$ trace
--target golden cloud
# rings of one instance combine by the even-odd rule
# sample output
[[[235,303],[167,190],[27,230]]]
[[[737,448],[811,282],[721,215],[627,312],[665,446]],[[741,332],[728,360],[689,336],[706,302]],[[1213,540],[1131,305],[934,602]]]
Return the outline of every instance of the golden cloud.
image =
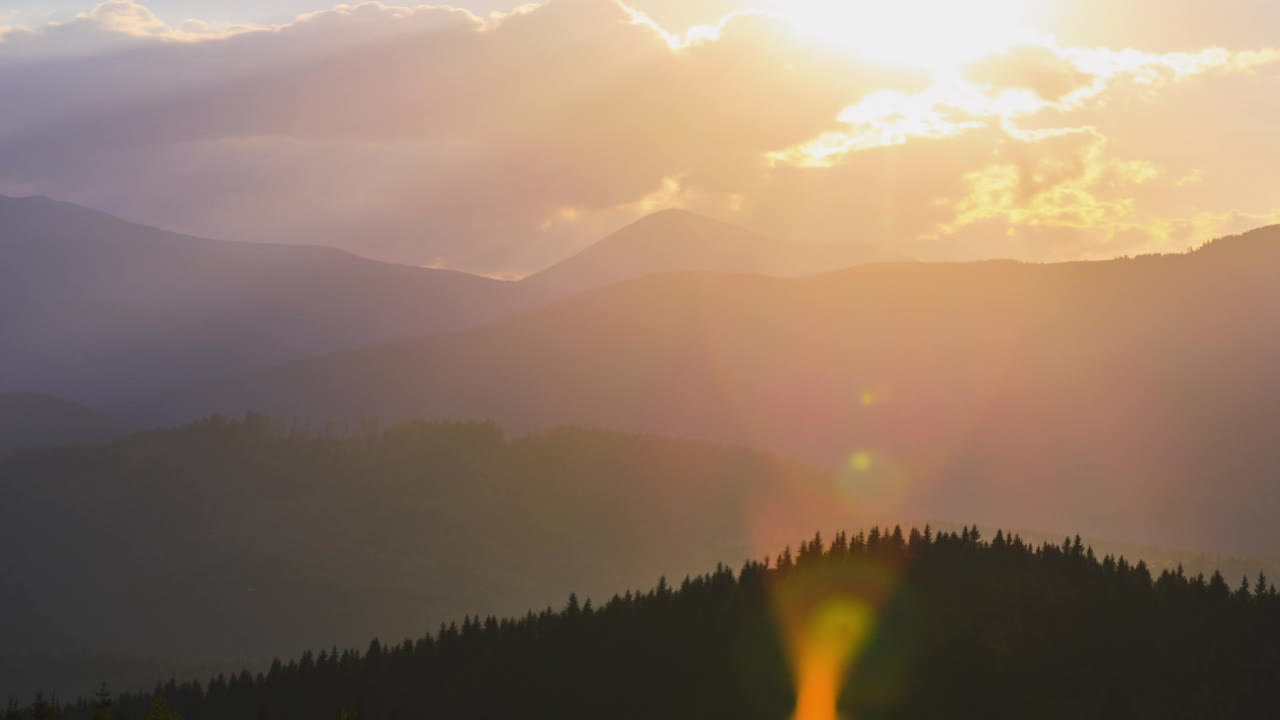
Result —
[[[993,163],[966,175],[968,193],[954,204],[956,219],[939,229],[942,235],[952,234],[960,227],[995,218],[1003,219],[1012,227],[1054,227],[1109,232],[1132,219],[1134,200],[1112,192],[1108,198],[1104,191],[1149,181],[1159,174],[1158,168],[1141,161],[1121,161],[1106,157],[1106,139],[1092,129],[1086,128],[1077,132],[1046,137],[1032,143],[1020,142],[1014,144],[1004,161]]]
[[[1016,90],[1030,90],[1045,101],[1058,101],[1072,92],[1091,84],[1093,76],[1081,70],[1073,62],[1050,47],[1023,45],[1014,48],[1000,55],[981,59],[965,69],[965,78],[971,83],[997,91],[1009,89]]]

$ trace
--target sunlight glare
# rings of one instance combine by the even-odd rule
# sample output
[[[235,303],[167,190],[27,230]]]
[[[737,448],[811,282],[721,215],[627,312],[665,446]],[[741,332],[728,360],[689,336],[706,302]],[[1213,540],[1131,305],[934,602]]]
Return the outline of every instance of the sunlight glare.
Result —
[[[1033,28],[1043,9],[1044,0],[971,0],[964,2],[949,0],[775,0],[769,4],[769,12],[789,21],[797,32],[825,44],[852,51],[878,61],[923,67],[936,70],[956,67],[979,56],[998,52],[1020,42],[1029,41],[1037,36]]]

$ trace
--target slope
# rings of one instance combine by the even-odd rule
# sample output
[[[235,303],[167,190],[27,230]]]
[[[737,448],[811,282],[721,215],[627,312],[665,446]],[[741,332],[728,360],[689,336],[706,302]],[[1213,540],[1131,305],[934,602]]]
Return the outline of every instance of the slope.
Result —
[[[532,285],[567,290],[579,290],[603,286],[653,273],[691,271],[749,273],[784,276],[808,274],[838,269],[870,261],[891,259],[889,253],[861,244],[827,245],[778,242],[762,235],[686,211],[673,209],[659,212],[645,217],[524,281]]]
[[[872,530],[803,542],[797,555],[783,552],[776,563],[749,562],[738,572],[724,566],[680,583],[589,602],[573,596],[561,608],[504,619],[474,617],[401,643],[370,642],[366,651],[322,649],[276,665],[257,677],[244,673],[122,697],[117,707],[132,717],[142,716],[158,696],[180,709],[184,717],[268,717],[282,720],[356,716],[377,720],[408,717],[547,718],[830,720],[839,717],[912,718],[957,717],[1001,718],[1142,717],[1269,717],[1280,675],[1280,597],[1263,576],[1230,583],[1220,573],[1192,578],[1110,556],[1099,558],[1078,541],[1037,546],[1001,532],[986,540],[967,527],[956,534]],[[1173,677],[1193,683],[1195,692],[1169,692]],[[73,720],[91,717],[83,705],[67,715]]]
[[[96,412],[87,407],[45,396],[16,393],[0,393],[0,458],[18,449],[34,449],[68,445],[88,445],[109,441],[126,435],[130,430],[127,424]]]
[[[533,289],[464,274],[379,263],[327,248],[254,244],[191,238],[123,221],[92,210],[39,197],[18,199],[0,197],[0,357],[0,389],[43,393],[99,405],[194,380],[229,375],[321,353],[353,348],[372,342],[433,333],[491,319],[528,304],[538,294]]]
[[[42,688],[65,697],[92,692],[100,678],[87,675],[115,657],[116,681],[147,687],[157,672],[186,672],[190,665],[291,654],[313,644],[362,644],[373,635],[399,638],[468,613],[507,614],[560,601],[565,587],[592,594],[654,583],[663,574],[689,573],[720,560],[743,561],[815,526],[843,526],[851,516],[831,501],[829,476],[804,466],[745,449],[585,430],[562,430],[509,439],[495,425],[411,424],[380,430],[317,433],[255,417],[243,422],[210,420],[179,429],[144,433],[105,446],[22,453],[0,463],[0,571],[23,581],[0,583],[0,666],[26,667],[20,676],[0,677],[0,698]],[[129,668],[150,669],[144,676],[120,677]]]

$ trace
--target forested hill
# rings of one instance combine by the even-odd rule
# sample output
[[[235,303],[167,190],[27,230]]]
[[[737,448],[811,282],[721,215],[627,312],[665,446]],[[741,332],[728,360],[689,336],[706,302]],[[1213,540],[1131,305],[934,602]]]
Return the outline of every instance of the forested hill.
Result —
[[[989,542],[967,528],[957,535],[873,530],[866,534],[837,535],[828,547],[819,537],[768,562],[749,562],[737,573],[723,567],[673,587],[664,582],[648,592],[619,594],[599,604],[571,596],[566,605],[513,619],[471,617],[414,640],[388,645],[373,641],[364,652],[325,650],[272,666],[267,674],[218,677],[207,685],[159,686],[154,695],[122,696],[108,709],[82,705],[67,709],[67,718],[155,717],[292,719],[507,718],[512,717],[781,720],[826,720],[839,717],[884,718],[984,717],[989,718],[1273,718],[1276,687],[1280,687],[1280,596],[1264,577],[1230,586],[1221,576],[1191,578],[1167,571],[1154,579],[1146,566],[1110,556],[1098,558],[1077,539],[1034,547],[998,532]]]
[[[17,450],[100,443],[124,436],[131,431],[130,426],[123,422],[96,412],[89,408],[48,396],[18,393],[0,393],[0,459]]]
[[[24,699],[40,687],[67,697],[90,692],[105,678],[117,689],[148,687],[157,675],[156,661],[173,660],[160,674],[182,673],[194,663],[222,668],[296,653],[313,644],[362,644],[375,635],[399,637],[470,612],[504,615],[558,601],[567,590],[596,594],[651,583],[661,575],[693,573],[722,560],[738,563],[815,528],[834,529],[855,523],[852,503],[837,501],[831,475],[747,449],[647,436],[569,429],[509,438],[491,424],[413,423],[392,427],[313,431],[252,417],[242,421],[212,419],[177,429],[140,434],[105,446],[26,452],[0,464],[0,703],[9,693]],[[120,672],[98,674],[109,657]]]

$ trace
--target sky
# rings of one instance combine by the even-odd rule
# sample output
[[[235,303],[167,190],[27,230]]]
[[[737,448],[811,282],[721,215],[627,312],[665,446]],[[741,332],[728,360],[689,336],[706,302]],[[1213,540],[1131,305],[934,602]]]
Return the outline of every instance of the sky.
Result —
[[[784,242],[871,243],[923,259],[1011,258],[1052,261],[1180,251],[1216,236],[1280,221],[1280,187],[1271,181],[1280,161],[1280,7],[1270,0],[1069,0],[630,0],[556,0],[520,6],[499,0],[468,0],[456,8],[373,3],[337,6],[311,0],[108,0],[0,0],[0,195],[44,194],[191,234],[258,241],[326,244],[388,261],[515,277],[540,269],[648,212],[677,206],[757,230]]]
[[[195,18],[218,23],[237,24],[241,23],[272,24],[289,22],[301,14],[327,10],[339,3],[320,0],[151,0],[144,5],[163,21],[176,25],[188,19]],[[34,24],[56,21],[64,22],[93,7],[94,3],[81,0],[2,0],[0,4],[0,18],[7,12],[10,24]],[[519,0],[465,0],[448,4],[467,9],[480,15],[496,11],[508,11],[522,4]]]
[[[329,10],[339,3],[321,0],[150,0],[145,6],[162,20],[175,25],[192,18],[228,24],[246,23],[269,24],[289,22],[301,14]],[[64,22],[93,7],[94,3],[81,0],[3,0],[0,4],[0,17],[13,25],[34,25],[53,21]],[[724,14],[750,5],[731,1],[701,3],[684,0],[656,0],[645,4],[646,11],[665,21],[689,24],[714,22]],[[466,9],[480,15],[509,11],[526,3],[519,0],[460,0],[453,2],[432,4],[445,4]]]

